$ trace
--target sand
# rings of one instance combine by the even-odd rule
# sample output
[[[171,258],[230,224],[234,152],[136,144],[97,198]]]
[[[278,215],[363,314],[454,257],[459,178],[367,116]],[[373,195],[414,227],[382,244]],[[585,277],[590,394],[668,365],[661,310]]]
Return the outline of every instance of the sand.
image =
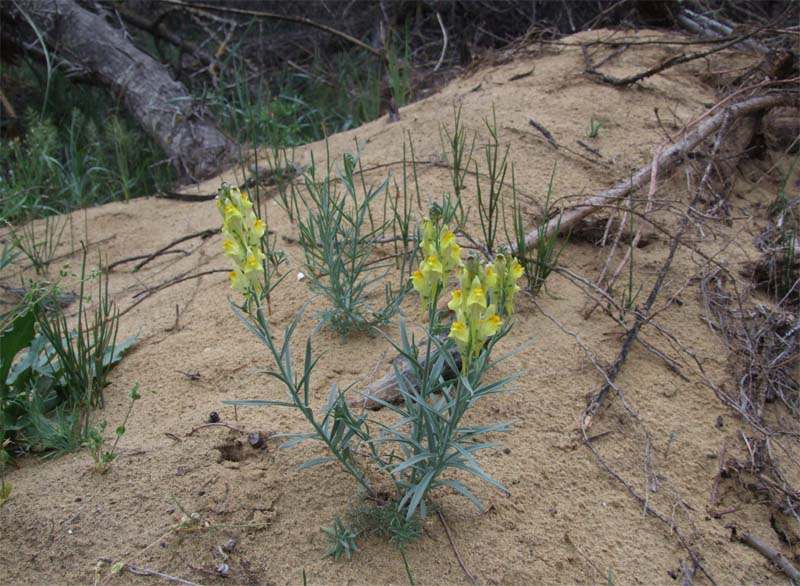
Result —
[[[250,448],[246,436],[224,427],[197,428],[213,413],[242,430],[282,433],[305,431],[307,425],[296,413],[272,407],[232,407],[221,402],[232,399],[283,399],[285,390],[258,370],[270,367],[270,357],[232,312],[228,300],[236,299],[223,272],[181,282],[140,300],[141,292],[180,275],[228,267],[219,235],[178,245],[188,254],[158,257],[137,273],[128,263],[110,273],[111,293],[123,313],[120,336],[137,335],[137,343],[113,371],[102,416],[114,425],[124,417],[129,389],[137,381],[143,390],[120,444],[121,455],[106,476],[96,474],[86,450],[49,461],[27,456],[8,475],[14,494],[0,509],[2,583],[10,585],[167,584],[162,578],[110,573],[110,561],[153,570],[200,584],[301,585],[304,571],[309,585],[407,584],[403,561],[394,546],[376,538],[365,539],[351,561],[322,558],[327,545],[321,529],[362,499],[355,482],[333,464],[297,472],[303,461],[326,454],[314,443],[282,450],[272,438],[265,449]],[[442,490],[432,496],[445,515],[465,566],[486,585],[573,584],[672,584],[687,553],[675,530],[650,515],[579,441],[578,416],[603,379],[591,361],[608,366],[619,351],[624,330],[599,308],[588,320],[579,315],[588,297],[569,279],[556,273],[538,298],[519,295],[513,331],[500,345],[506,352],[530,340],[532,345],[494,369],[492,378],[525,371],[516,391],[479,402],[468,417],[482,423],[517,420],[503,447],[483,452],[479,460],[486,471],[512,491],[509,497],[478,481],[470,483],[486,509],[481,512],[460,496]],[[615,183],[651,160],[658,144],[716,101],[713,83],[752,63],[752,58],[727,52],[668,70],[628,89],[614,89],[585,76],[578,46],[530,46],[489,60],[430,97],[401,109],[401,122],[389,123],[386,117],[329,139],[335,158],[361,144],[369,183],[400,175],[404,135],[413,136],[423,199],[433,201],[450,188],[438,127],[452,122],[453,104],[460,104],[466,128],[479,132],[479,150],[488,137],[482,120],[495,109],[501,142],[509,145],[527,225],[532,228],[540,215],[552,166],[557,163],[552,194],[558,205],[568,205]],[[678,374],[641,345],[635,345],[617,380],[626,404],[612,396],[591,427],[596,449],[616,472],[649,501],[702,557],[703,566],[718,584],[787,584],[787,579],[751,548],[731,541],[728,523],[739,523],[791,558],[800,551],[782,544],[770,525],[770,508],[730,478],[720,481],[717,510],[738,509],[715,519],[707,512],[721,445],[727,440],[728,454],[746,460],[740,429],[752,433],[707,387],[693,362],[650,327],[641,336],[681,365]],[[74,213],[53,267],[79,261],[69,246],[88,235],[91,258],[117,259],[153,252],[180,236],[220,226],[214,202],[191,203],[144,197]],[[732,222],[709,220],[688,231],[693,246],[735,270],[759,256],[752,239],[768,220],[766,207],[774,198],[787,162],[774,152],[771,159],[745,162],[730,198]],[[709,267],[700,254],[682,246],[657,301],[658,323],[692,351],[716,385],[734,385],[727,346],[707,326],[697,280]],[[321,357],[312,383],[314,406],[323,405],[332,382],[358,390],[387,371],[394,353],[384,338],[362,334],[344,340],[329,330],[318,331],[311,310],[301,319],[292,347],[299,357],[308,336]],[[405,550],[417,585],[468,584],[439,519],[432,515],[424,522],[424,536]],[[273,199],[266,206],[270,227],[291,261],[290,274],[273,293],[271,322],[279,332],[312,296],[305,283],[293,277],[302,267],[296,229]],[[669,236],[656,230],[636,252],[634,282],[642,304],[669,250]],[[691,196],[683,168],[658,184],[656,222],[672,230]],[[559,263],[571,272],[596,280],[609,249],[575,238],[565,248]],[[617,76],[638,72],[681,50],[681,46],[643,45],[632,47],[602,67]],[[667,39],[662,33],[597,31],[565,39],[573,44],[591,38]],[[554,150],[528,122],[532,117],[577,154]],[[297,161],[324,160],[325,145],[318,142],[296,150]],[[227,579],[211,575],[223,560],[218,547],[234,538]],[[222,181],[237,181],[233,171],[186,193],[214,193]],[[586,139],[590,115],[607,120],[596,139]],[[419,300],[411,294],[403,306],[408,320],[415,323]],[[469,179],[465,204],[475,207],[475,179]],[[602,163],[583,148],[575,140],[585,142],[602,154]],[[18,281],[17,273],[6,270],[5,283]],[[694,584],[712,583],[699,572]],[[652,465],[645,481],[645,454]]]

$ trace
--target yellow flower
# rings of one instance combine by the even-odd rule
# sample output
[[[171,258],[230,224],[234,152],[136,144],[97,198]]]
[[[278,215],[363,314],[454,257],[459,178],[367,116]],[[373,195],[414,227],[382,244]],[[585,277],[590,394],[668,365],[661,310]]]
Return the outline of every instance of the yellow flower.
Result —
[[[240,254],[240,248],[234,240],[227,239],[223,241],[223,249],[226,256],[234,257],[238,257]]]
[[[428,309],[431,301],[442,281],[442,264],[436,256],[429,256],[426,260],[421,263],[419,270],[415,271],[412,277],[412,284],[422,297],[423,313]]]
[[[463,294],[461,290],[457,289],[452,292],[452,296],[450,301],[448,304],[448,308],[454,311],[462,310],[463,300]]]
[[[266,228],[265,223],[261,219],[257,219],[254,223],[253,230],[254,235],[260,239],[265,234]]]
[[[499,330],[502,324],[500,317],[495,314],[494,306],[492,304],[484,319],[480,320],[479,325],[479,337],[481,341],[481,346],[491,336],[496,334]]]
[[[467,328],[463,323],[456,321],[451,326],[449,337],[454,340],[459,351],[462,356],[462,362],[469,347],[469,332]]]

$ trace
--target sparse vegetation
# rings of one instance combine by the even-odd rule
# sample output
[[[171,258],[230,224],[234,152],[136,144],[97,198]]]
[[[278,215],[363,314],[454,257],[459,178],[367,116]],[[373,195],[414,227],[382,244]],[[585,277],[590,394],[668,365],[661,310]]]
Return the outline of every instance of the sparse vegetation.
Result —
[[[141,398],[139,391],[139,385],[136,383],[129,394],[130,402],[128,409],[121,424],[116,427],[115,432],[115,439],[110,449],[104,449],[106,442],[104,435],[103,435],[108,424],[105,419],[101,420],[97,427],[90,427],[88,433],[88,437],[84,445],[89,450],[95,465],[95,471],[100,474],[106,474],[118,455],[116,449],[119,441],[124,435],[126,431],[126,425],[132,412],[133,406],[136,401]]]

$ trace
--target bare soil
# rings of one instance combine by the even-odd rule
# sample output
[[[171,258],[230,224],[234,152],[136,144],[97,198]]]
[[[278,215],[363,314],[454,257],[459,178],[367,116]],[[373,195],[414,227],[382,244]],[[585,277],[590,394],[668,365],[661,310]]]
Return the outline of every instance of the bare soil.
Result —
[[[129,263],[111,272],[112,293],[122,312],[120,336],[137,335],[137,344],[113,371],[102,416],[114,427],[127,410],[129,389],[137,381],[144,392],[128,424],[119,459],[105,477],[96,474],[86,451],[51,460],[27,457],[7,477],[14,487],[11,499],[0,508],[2,582],[9,585],[114,584],[167,584],[159,577],[110,572],[110,562],[122,562],[200,584],[301,585],[304,570],[309,585],[407,584],[403,561],[393,545],[374,538],[363,542],[351,561],[324,559],[325,536],[320,530],[362,498],[355,483],[333,464],[297,472],[302,461],[324,455],[317,444],[279,450],[273,438],[264,450],[251,448],[245,435],[224,427],[200,427],[214,411],[227,423],[247,431],[287,433],[306,429],[299,415],[276,408],[234,408],[221,402],[232,399],[282,399],[285,391],[258,370],[270,367],[268,354],[230,310],[231,291],[225,271],[185,281],[142,298],[144,292],[175,277],[228,266],[219,235],[178,245],[186,254],[158,257],[137,273]],[[781,542],[770,524],[770,508],[732,478],[719,482],[717,510],[733,510],[716,519],[708,511],[722,443],[727,440],[727,454],[747,461],[740,430],[751,433],[715,395],[682,350],[649,327],[641,336],[678,364],[679,373],[640,344],[635,345],[617,381],[625,402],[613,395],[591,428],[594,446],[610,466],[674,526],[655,520],[578,438],[578,417],[604,379],[593,363],[608,367],[619,350],[624,330],[600,308],[587,320],[581,317],[587,294],[564,274],[554,274],[540,297],[519,296],[513,333],[501,343],[505,351],[531,340],[532,345],[494,370],[496,378],[524,369],[518,390],[479,402],[470,416],[476,422],[517,421],[503,448],[484,452],[479,463],[512,492],[508,497],[483,484],[471,483],[486,510],[479,511],[457,494],[436,493],[465,566],[484,584],[675,584],[681,561],[690,558],[680,539],[697,551],[716,584],[786,585],[787,579],[755,551],[730,539],[729,523],[741,524],[792,560],[800,551]],[[579,42],[592,38],[668,39],[662,33],[595,31],[566,39],[565,45],[533,46],[504,55],[449,84],[440,93],[402,109],[400,122],[377,121],[329,138],[332,157],[362,147],[368,183],[402,173],[403,140],[413,136],[423,199],[430,202],[451,189],[439,134],[440,124],[452,124],[454,104],[460,104],[466,127],[479,132],[478,161],[487,137],[483,119],[495,109],[502,143],[508,143],[529,228],[540,220],[550,174],[557,161],[553,195],[563,207],[619,181],[650,161],[657,147],[717,101],[713,85],[752,64],[755,58],[728,52],[667,70],[628,89],[611,88],[585,76]],[[769,152],[762,159],[744,162],[733,179],[730,221],[695,221],[656,302],[657,322],[694,353],[715,385],[735,387],[727,347],[707,325],[697,280],[710,266],[705,254],[736,273],[759,255],[752,240],[765,223],[789,160]],[[214,202],[191,203],[146,197],[73,213],[54,267],[79,261],[72,247],[87,238],[91,254],[110,262],[155,251],[178,237],[221,225]],[[323,405],[332,382],[358,390],[387,371],[394,354],[380,336],[359,335],[343,340],[331,331],[314,332],[316,300],[302,320],[294,339],[298,358],[308,335],[321,357],[313,383],[315,403]],[[658,184],[653,220],[664,230],[648,229],[647,245],[636,249],[634,281],[641,305],[667,254],[670,236],[691,197],[684,167]],[[439,519],[430,516],[422,538],[406,550],[417,585],[468,584]],[[297,231],[274,200],[267,202],[268,223],[293,264],[272,298],[272,323],[279,332],[311,297],[305,283],[296,279],[303,253],[293,241]],[[682,50],[679,45],[635,45],[602,66],[617,77],[639,72]],[[609,250],[576,237],[565,248],[560,264],[591,281],[597,278]],[[528,122],[532,117],[574,152],[555,151]],[[234,538],[228,579],[212,575],[223,559],[217,548]],[[317,143],[296,150],[297,161],[325,160],[325,144]],[[196,187],[196,194],[214,193],[222,181],[240,181],[234,171]],[[586,138],[590,115],[606,120],[596,139]],[[418,299],[410,295],[403,309],[412,322],[418,314]],[[464,203],[475,207],[475,179],[469,179]],[[689,166],[689,183],[698,182],[698,169]],[[694,584],[712,583],[698,571]],[[577,144],[577,139],[597,150],[599,157]],[[476,209],[472,236],[480,237]]]

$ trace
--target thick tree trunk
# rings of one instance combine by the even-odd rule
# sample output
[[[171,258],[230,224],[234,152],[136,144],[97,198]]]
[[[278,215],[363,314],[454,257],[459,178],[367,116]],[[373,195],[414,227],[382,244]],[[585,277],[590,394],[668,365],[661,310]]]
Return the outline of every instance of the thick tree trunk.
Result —
[[[217,127],[211,115],[196,102],[182,84],[172,79],[166,67],[135,47],[123,30],[114,27],[100,14],[88,10],[74,0],[19,0],[15,2],[0,2],[0,12],[15,23],[18,32],[36,27],[51,51],[118,95],[133,115],[164,150],[181,172],[195,179],[205,179],[218,174],[225,160],[232,151],[233,144]]]

